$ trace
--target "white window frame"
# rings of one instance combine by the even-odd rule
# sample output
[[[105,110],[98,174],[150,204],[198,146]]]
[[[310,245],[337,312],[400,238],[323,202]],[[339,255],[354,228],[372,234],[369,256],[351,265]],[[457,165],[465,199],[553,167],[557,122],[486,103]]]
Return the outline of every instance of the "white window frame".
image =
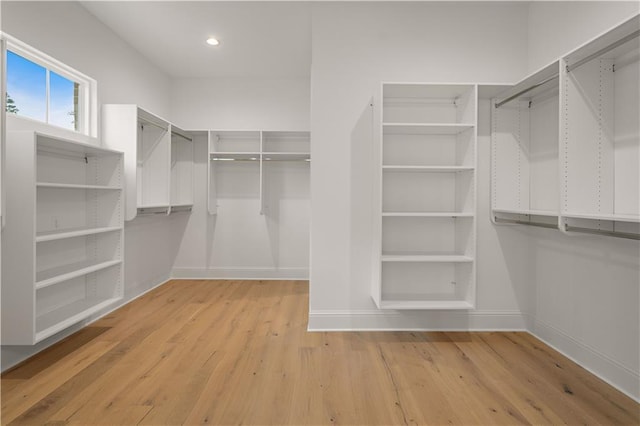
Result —
[[[50,105],[49,84],[49,80],[50,72],[54,72],[59,75],[72,81],[79,84],[78,97],[78,130],[68,129],[88,136],[97,137],[97,117],[98,113],[97,100],[97,81],[48,55],[17,39],[5,33],[0,33],[0,35],[4,41],[3,62],[6,62],[6,51],[10,51],[25,58],[43,67],[47,70],[46,117],[45,121],[35,120],[41,122],[54,126],[61,127],[49,122],[49,109]],[[6,72],[3,78],[3,103],[6,91]],[[5,109],[3,105],[2,110],[4,114]],[[29,117],[20,116],[28,119]]]

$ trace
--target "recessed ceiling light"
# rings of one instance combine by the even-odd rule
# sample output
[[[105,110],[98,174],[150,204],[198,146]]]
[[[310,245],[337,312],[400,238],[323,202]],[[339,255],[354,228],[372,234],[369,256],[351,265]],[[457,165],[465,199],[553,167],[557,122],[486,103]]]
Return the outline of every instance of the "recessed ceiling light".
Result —
[[[211,37],[206,40],[206,43],[210,45],[215,46],[219,45],[219,41],[215,38]]]

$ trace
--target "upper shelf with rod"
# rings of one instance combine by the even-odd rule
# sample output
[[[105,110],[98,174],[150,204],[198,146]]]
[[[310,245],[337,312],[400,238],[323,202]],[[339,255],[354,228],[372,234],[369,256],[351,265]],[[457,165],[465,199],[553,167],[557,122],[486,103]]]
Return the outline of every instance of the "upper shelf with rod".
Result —
[[[566,104],[561,116],[563,130],[560,141],[561,171],[561,215],[559,226],[563,232],[601,233],[607,235],[638,239],[640,232],[640,131],[640,14],[630,20],[592,40],[569,54],[563,59],[562,70],[563,97]]]
[[[105,145],[125,152],[124,161],[126,185],[125,220],[133,220],[136,216],[145,214],[168,215],[172,210],[172,206],[182,206],[192,204],[193,166],[193,148],[190,140],[191,136],[171,123],[136,105],[126,104],[104,104],[102,108],[102,140]]]
[[[492,220],[496,223],[523,223],[537,226],[558,228],[565,233],[586,233],[638,239],[640,235],[640,84],[640,14],[597,37],[513,86],[494,99],[492,112]]]
[[[539,222],[548,227],[551,219],[557,221],[559,206],[558,146],[560,101],[559,94],[559,79],[560,61],[554,61],[498,95],[492,102],[491,161],[492,166],[491,183],[491,193],[492,219],[493,223]]]

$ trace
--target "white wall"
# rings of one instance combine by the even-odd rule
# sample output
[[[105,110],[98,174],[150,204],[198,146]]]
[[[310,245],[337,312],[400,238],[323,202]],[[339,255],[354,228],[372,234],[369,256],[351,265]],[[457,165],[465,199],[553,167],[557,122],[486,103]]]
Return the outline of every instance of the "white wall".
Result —
[[[271,194],[271,208],[266,215],[260,215],[258,164],[219,164],[218,169],[225,171],[218,175],[218,215],[209,215],[207,209],[207,174],[208,158],[206,137],[201,136],[196,141],[195,204],[187,223],[173,271],[174,277],[217,278],[307,278],[309,265],[309,164],[286,164],[279,166],[282,172],[266,176],[264,183],[267,193]],[[172,84],[171,114],[177,124],[186,129],[206,129],[309,130],[309,77],[283,79],[227,78],[205,79],[177,79]]]
[[[76,2],[12,2],[2,1],[2,30],[97,80],[99,103],[136,103],[160,115],[166,116],[169,111],[169,78],[161,72],[85,10]],[[125,300],[129,300],[169,278],[171,269],[176,253],[178,236],[185,225],[183,217],[171,218],[141,218],[127,223],[125,227]],[[35,346],[3,346],[1,355],[3,370],[48,346],[79,328],[75,326]]]
[[[239,78],[219,77],[208,79],[173,79],[171,87],[171,117],[176,124],[187,129],[251,129],[274,130],[309,130],[310,110],[309,77],[291,78]]]
[[[528,49],[528,66],[529,72],[533,72],[550,63],[594,37],[627,19],[640,11],[640,3],[636,1],[532,1],[529,6],[529,13],[528,26],[529,30]]]
[[[311,122],[313,163],[311,181],[312,207],[312,245],[309,325],[311,329],[367,328],[525,328],[520,312],[528,310],[522,276],[526,271],[523,265],[525,246],[519,238],[521,231],[513,228],[494,229],[488,220],[489,198],[488,104],[483,102],[481,110],[483,118],[479,139],[478,294],[478,310],[471,313],[381,312],[376,310],[370,296],[372,262],[370,257],[372,216],[370,165],[364,160],[371,148],[350,138],[357,123],[363,121],[370,98],[379,91],[379,81],[461,82],[515,82],[527,72],[527,4],[499,3],[486,4],[466,3],[328,3],[314,5],[312,27]]]
[[[528,241],[530,261],[533,265],[529,286],[533,289],[535,302],[530,331],[577,361],[584,367],[594,372],[640,400],[640,242],[601,236],[585,236],[567,237],[556,231],[529,229],[522,242]],[[588,2],[535,2],[530,5],[529,24],[529,62],[531,70],[537,69],[638,12],[640,3]]]

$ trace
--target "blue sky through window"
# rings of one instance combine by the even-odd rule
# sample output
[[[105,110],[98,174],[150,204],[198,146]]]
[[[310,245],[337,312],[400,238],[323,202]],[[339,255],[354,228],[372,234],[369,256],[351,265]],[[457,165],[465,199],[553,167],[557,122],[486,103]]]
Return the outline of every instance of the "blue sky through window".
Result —
[[[7,92],[10,98],[13,99],[18,110],[18,115],[24,116],[42,121],[46,121],[46,69],[10,51],[7,51],[6,73],[7,75]]]
[[[7,51],[7,93],[14,102],[19,115],[46,122],[46,110],[47,106],[46,91],[46,77],[47,69],[11,51]],[[49,123],[69,129],[75,129],[73,112],[75,111],[74,92],[74,82],[51,71],[49,85]]]

